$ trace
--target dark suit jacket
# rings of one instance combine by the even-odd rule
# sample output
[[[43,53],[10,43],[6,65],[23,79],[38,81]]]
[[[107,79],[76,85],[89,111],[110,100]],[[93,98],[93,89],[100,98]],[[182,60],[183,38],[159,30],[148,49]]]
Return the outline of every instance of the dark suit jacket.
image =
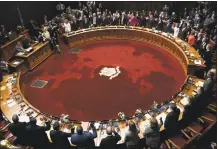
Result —
[[[210,78],[209,78],[204,82],[203,89],[204,87],[205,97],[208,98],[210,98],[212,95],[212,91],[214,84],[214,80]],[[208,99],[204,99],[206,100]]]
[[[12,123],[8,126],[8,130],[15,136],[17,137],[17,143],[20,144],[24,145],[25,144],[26,136],[25,126],[28,124],[24,122],[19,122],[17,123]]]
[[[81,134],[75,133],[77,134],[72,134],[71,139],[71,143],[76,145],[77,147],[77,148],[81,149],[79,148],[86,149],[90,149],[95,147],[94,138],[98,137],[97,136],[97,133],[95,129],[93,129],[93,134],[89,132],[85,132],[80,135]]]
[[[52,148],[59,149],[61,148],[66,149],[64,148],[68,149],[70,146],[68,139],[69,136],[70,138],[71,134],[69,133],[67,133],[60,131],[51,130],[50,132],[50,136],[53,143],[52,145],[54,147]]]
[[[116,149],[116,145],[119,140],[121,139],[120,135],[116,132],[114,132],[114,136],[112,135],[108,136],[105,138],[101,140],[100,147],[102,149]]]
[[[47,136],[45,132],[47,129],[44,127],[39,126],[35,125],[30,125],[30,124],[26,126],[27,138],[28,145],[35,147],[46,147],[44,146],[48,145],[49,142]]]
[[[171,135],[172,135],[178,131],[179,127],[178,123],[178,119],[180,114],[180,110],[178,109],[175,111],[173,111],[169,113],[168,114],[164,123],[164,127],[165,127],[168,134]]]

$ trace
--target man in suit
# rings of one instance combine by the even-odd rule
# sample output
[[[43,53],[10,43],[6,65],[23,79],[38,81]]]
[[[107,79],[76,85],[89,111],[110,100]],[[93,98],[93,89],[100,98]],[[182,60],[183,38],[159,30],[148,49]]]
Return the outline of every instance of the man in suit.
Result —
[[[88,132],[83,132],[83,129],[81,125],[77,126],[76,131],[78,133],[72,134],[71,139],[71,143],[77,146],[78,149],[91,149],[95,148],[94,138],[98,137],[97,136],[97,133],[95,128],[93,124],[90,125],[90,126],[93,132],[94,133]]]
[[[205,94],[206,99],[207,98],[210,98],[212,95],[212,91],[214,84],[214,73],[212,72],[208,72],[206,77],[206,81],[205,81],[203,86]]]
[[[175,103],[171,103],[170,106],[170,111],[166,117],[164,124],[165,129],[166,129],[168,135],[172,136],[173,135],[177,132],[178,132],[179,129],[178,120],[180,114],[180,110],[177,107]]]
[[[53,129],[55,130],[51,130],[49,133],[51,140],[53,143],[52,145],[54,149],[59,149],[61,148],[66,149],[70,148],[70,146],[68,138],[69,137],[72,135],[69,133],[67,133],[60,131],[60,125],[58,121],[56,121],[53,125]]]
[[[43,127],[36,125],[37,121],[36,118],[31,117],[30,120],[29,124],[26,126],[27,138],[26,142],[28,142],[28,145],[34,147],[43,148],[47,148],[47,147],[49,143],[48,139],[46,135],[45,131],[49,129],[49,127]]]
[[[12,123],[8,126],[8,130],[15,136],[17,137],[15,141],[14,142],[15,145],[19,144],[24,145],[25,145],[26,134],[25,127],[28,124],[24,122],[19,122],[19,118],[16,114],[12,116],[12,119],[13,123]]]
[[[101,140],[100,147],[100,148],[105,149],[116,149],[116,145],[117,143],[121,138],[119,134],[117,133],[113,127],[109,126],[109,128],[108,126],[106,130],[107,132],[107,137]]]

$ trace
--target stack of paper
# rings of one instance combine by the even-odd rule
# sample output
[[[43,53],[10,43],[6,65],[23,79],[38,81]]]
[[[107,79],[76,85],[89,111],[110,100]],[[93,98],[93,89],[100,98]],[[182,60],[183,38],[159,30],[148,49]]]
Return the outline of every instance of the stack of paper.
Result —
[[[180,102],[181,104],[185,106],[185,104],[186,106],[189,102],[187,97],[185,97],[181,99]]]
[[[8,104],[7,104],[9,108],[10,106],[10,108],[16,105],[16,102],[14,101],[12,102]]]
[[[151,119],[152,118],[150,114],[146,113],[144,116],[147,118],[145,119]]]
[[[194,64],[199,65],[201,65],[201,63],[202,65],[201,60],[194,60]]]
[[[20,116],[19,117],[19,121],[22,122],[27,122],[27,124],[30,120],[28,116],[26,115],[22,115]]]
[[[19,55],[24,55],[24,52],[18,52],[20,53],[16,53]]]
[[[17,65],[21,62],[18,61],[14,61],[13,64],[15,65]]]
[[[164,120],[165,121],[167,114],[163,112],[156,117],[156,118],[159,124],[160,124],[160,118],[162,118],[164,124]]]

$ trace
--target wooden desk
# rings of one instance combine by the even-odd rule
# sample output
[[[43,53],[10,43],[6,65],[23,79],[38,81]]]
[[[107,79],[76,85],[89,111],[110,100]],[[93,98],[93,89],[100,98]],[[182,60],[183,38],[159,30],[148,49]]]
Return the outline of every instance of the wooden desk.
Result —
[[[29,30],[27,29],[23,31],[23,33],[22,31],[18,37],[15,37],[17,38],[13,40],[8,42],[4,45],[0,47],[0,50],[2,50],[2,55],[3,61],[7,61],[12,58],[15,53],[16,53],[16,49],[15,48],[18,41],[22,41],[24,36],[24,35],[29,36]]]
[[[74,32],[70,35],[66,34],[64,34],[64,39],[66,42],[70,47],[79,48],[79,46],[89,42],[90,41],[96,41],[104,39],[123,39],[134,40],[143,42],[147,42],[156,46],[160,47],[168,52],[174,56],[180,63],[184,70],[185,74],[192,75],[193,75],[195,70],[205,68],[204,61],[198,53],[193,47],[189,46],[185,49],[184,48],[184,44],[189,45],[186,42],[181,40],[177,38],[169,38],[168,34],[163,32],[155,32],[150,29],[146,28],[129,26],[130,27],[120,26],[106,26],[102,27],[95,27],[86,29],[82,29]],[[195,60],[200,61],[200,64],[195,64],[194,62]],[[189,54],[192,54],[192,56],[188,56],[186,52],[187,50]]]
[[[29,53],[21,54],[23,55],[17,54],[15,56],[16,58],[23,59],[25,61],[26,67],[30,70],[34,69],[37,66],[43,61],[49,57],[53,52],[51,47],[49,41],[44,42],[46,43],[38,43],[37,45],[33,46],[33,51],[32,51]]]
[[[13,72],[21,72],[21,74],[23,74],[27,71],[27,67],[25,65],[24,60],[20,59],[16,59],[14,60],[9,64],[10,68],[10,71]]]
[[[42,118],[40,117],[46,117],[46,118],[51,120],[52,116],[48,114],[46,114],[32,106],[26,99],[23,94],[22,88],[23,88],[20,84],[19,79],[20,81],[20,74],[19,72],[16,78],[16,83],[11,86],[7,86],[7,82],[8,78],[12,77],[13,75],[4,76],[3,79],[2,83],[0,83],[1,89],[1,95],[2,99],[0,105],[3,113],[7,120],[8,119],[11,123],[13,119],[11,119],[14,114],[21,113],[18,111],[26,111],[30,110],[34,111],[34,115],[38,121]],[[184,107],[180,102],[180,101],[183,97],[181,95],[182,92],[185,95],[189,96],[193,95],[193,91],[197,89],[197,85],[199,81],[204,83],[204,80],[199,79],[194,76],[188,76],[183,86],[179,92],[180,94],[177,95],[173,97],[171,102],[173,102],[177,104],[181,111],[179,118],[180,121],[182,118]],[[120,132],[118,132],[121,136],[121,141],[117,142],[120,144],[124,143],[124,137],[125,133],[128,129],[128,127],[125,122],[118,122],[118,125],[120,129]],[[96,147],[97,145],[98,147],[102,139],[106,137],[106,130],[104,129],[102,130],[98,130],[97,132],[98,136],[95,140]],[[139,133],[140,138],[143,138],[142,132],[144,131],[145,124],[148,118],[145,115],[145,121],[141,120],[138,124],[140,129],[140,135]],[[7,103],[9,96],[12,98],[18,99],[20,96],[23,100],[22,101],[16,100],[14,105],[10,107]],[[75,123],[75,128],[80,123],[81,123],[85,130],[88,125],[88,122],[81,122],[79,121]],[[157,116],[163,113],[167,113],[167,109],[163,109],[163,110],[154,114]],[[68,126],[64,125],[60,128],[63,130]],[[163,125],[160,130],[161,131],[165,130]],[[193,79],[192,83],[189,82],[189,78]],[[25,105],[25,107],[21,108],[22,105]],[[134,121],[136,120],[132,119],[130,119]]]

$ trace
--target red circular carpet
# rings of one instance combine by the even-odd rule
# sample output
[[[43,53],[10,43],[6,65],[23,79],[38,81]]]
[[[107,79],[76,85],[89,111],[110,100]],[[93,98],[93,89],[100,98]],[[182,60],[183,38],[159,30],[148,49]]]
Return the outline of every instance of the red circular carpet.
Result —
[[[78,55],[69,53],[69,48],[65,45],[62,44],[62,53],[53,55],[33,71],[26,74],[21,78],[21,84],[25,84],[25,88],[24,95],[31,104],[43,112],[51,114],[55,116],[59,116],[63,113],[70,115],[71,119],[87,121],[88,120],[103,120],[117,118],[117,113],[122,111],[127,115],[133,115],[136,109],[140,108],[145,110],[149,109],[154,101],[161,103],[168,99],[180,89],[186,77],[179,63],[173,56],[164,50],[146,43],[133,41],[121,40],[105,40],[87,44],[83,46],[79,47],[81,50]],[[120,73],[112,79],[104,75],[100,76],[99,73],[104,67],[113,68],[119,67]],[[48,81],[44,88],[40,89],[30,87],[31,83],[38,79]]]

